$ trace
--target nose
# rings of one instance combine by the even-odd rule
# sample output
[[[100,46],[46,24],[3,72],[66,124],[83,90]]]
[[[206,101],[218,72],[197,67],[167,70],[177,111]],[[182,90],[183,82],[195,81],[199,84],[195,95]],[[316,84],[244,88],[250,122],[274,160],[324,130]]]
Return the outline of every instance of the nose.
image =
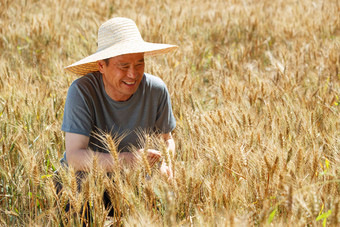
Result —
[[[134,66],[130,66],[129,71],[128,69],[127,75],[128,77],[134,79],[138,77],[138,73]]]

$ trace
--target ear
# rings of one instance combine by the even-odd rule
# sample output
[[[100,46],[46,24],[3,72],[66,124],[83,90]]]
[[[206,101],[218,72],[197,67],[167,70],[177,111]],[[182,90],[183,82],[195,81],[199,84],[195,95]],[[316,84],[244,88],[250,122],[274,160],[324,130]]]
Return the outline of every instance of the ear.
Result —
[[[101,60],[97,61],[99,71],[102,73],[103,73],[104,69],[103,71],[104,67],[105,65],[106,67],[106,64],[104,60]]]

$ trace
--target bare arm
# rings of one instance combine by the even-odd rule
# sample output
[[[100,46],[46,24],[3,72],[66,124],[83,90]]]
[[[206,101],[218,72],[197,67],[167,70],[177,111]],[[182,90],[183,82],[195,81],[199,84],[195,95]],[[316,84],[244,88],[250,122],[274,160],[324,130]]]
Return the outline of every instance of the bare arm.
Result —
[[[79,134],[66,132],[65,136],[66,156],[67,161],[69,165],[73,167],[75,171],[88,171],[92,168],[93,160],[94,155],[97,157],[98,165],[106,172],[110,172],[114,171],[114,160],[110,153],[93,152],[92,150],[88,149],[89,137]],[[124,152],[119,154],[119,158],[120,164],[131,166],[137,161],[133,153]],[[175,148],[175,144],[173,139],[171,133],[170,133],[160,135],[166,141],[167,148],[172,155],[174,155]],[[152,166],[161,157],[160,152],[154,150],[150,150],[148,156],[149,161]]]
[[[66,154],[66,158],[69,165],[73,167],[75,171],[88,171],[92,168],[93,160],[94,155],[97,157],[98,165],[106,172],[110,172],[114,171],[114,167],[115,163],[113,158],[110,153],[94,152],[92,150],[88,149],[89,137],[80,134],[70,133],[66,132],[65,136]],[[119,154],[119,159],[121,164],[125,164],[129,165],[134,161],[134,157],[132,153],[123,152]]]
[[[163,138],[166,144],[168,150],[170,154],[174,157],[175,153],[175,143],[173,138],[171,132],[165,134],[161,134],[161,138]]]
[[[175,153],[175,143],[173,138],[170,131],[170,133],[165,134],[161,134],[161,138],[163,138],[166,144],[167,148],[167,150],[172,157],[174,157]],[[169,165],[167,166],[165,162],[162,162],[162,164],[160,168],[160,172],[165,175],[167,175],[171,180],[173,177],[173,172],[172,167],[171,160],[169,160]]]

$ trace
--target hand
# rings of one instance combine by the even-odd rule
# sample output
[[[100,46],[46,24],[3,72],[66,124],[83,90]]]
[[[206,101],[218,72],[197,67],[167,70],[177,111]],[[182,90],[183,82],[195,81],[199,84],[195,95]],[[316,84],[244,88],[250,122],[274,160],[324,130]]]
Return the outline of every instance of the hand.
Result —
[[[161,174],[167,176],[170,181],[173,177],[173,173],[172,170],[170,166],[167,166],[165,162],[162,162],[161,166],[159,170]]]
[[[153,149],[149,149],[145,152],[147,152],[147,159],[149,163],[150,167],[153,167],[155,164],[160,162],[161,160],[161,152]],[[138,154],[142,156],[143,155],[144,149],[140,149],[139,151],[138,149]]]

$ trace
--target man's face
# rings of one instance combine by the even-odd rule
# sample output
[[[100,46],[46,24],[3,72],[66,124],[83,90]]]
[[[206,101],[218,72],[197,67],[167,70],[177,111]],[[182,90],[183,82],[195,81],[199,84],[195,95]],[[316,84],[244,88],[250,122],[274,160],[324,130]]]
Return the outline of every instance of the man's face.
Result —
[[[137,53],[133,54],[128,54],[110,58],[107,65],[104,60],[98,61],[99,71],[102,73],[103,77],[104,86],[107,93],[113,100],[118,101],[126,101],[136,92],[143,77],[144,71],[144,53]]]

